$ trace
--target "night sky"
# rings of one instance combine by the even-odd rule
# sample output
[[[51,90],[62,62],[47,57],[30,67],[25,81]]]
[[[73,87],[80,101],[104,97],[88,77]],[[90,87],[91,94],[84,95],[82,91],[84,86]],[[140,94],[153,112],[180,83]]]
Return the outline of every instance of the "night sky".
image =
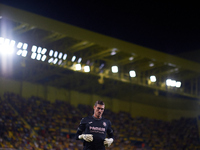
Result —
[[[133,1],[133,0],[117,2],[117,1],[78,0],[67,0],[63,1],[59,0],[13,0],[0,0],[0,3],[4,4],[35,13],[47,17],[73,25],[106,35],[136,44],[174,55],[178,55],[184,52],[199,50],[200,48],[200,10],[197,3],[191,3],[153,2],[149,2]]]

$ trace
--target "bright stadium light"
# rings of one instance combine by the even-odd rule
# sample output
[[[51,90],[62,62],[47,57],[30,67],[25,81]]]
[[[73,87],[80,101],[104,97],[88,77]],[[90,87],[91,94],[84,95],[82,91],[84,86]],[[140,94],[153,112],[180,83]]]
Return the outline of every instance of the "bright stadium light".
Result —
[[[36,59],[39,60],[40,60],[42,55],[41,54],[37,54],[37,55]]]
[[[61,59],[63,55],[63,53],[61,51],[58,56],[59,59]]]
[[[156,82],[156,76],[153,75],[151,76],[150,77],[151,82]]]
[[[166,84],[167,86],[171,86],[171,79],[167,79],[166,82]]]
[[[82,59],[83,58],[79,58],[78,61],[78,63],[81,63]]]
[[[76,70],[81,70],[81,64],[76,64],[75,66]]]
[[[117,73],[118,71],[118,66],[112,66],[112,68],[111,69],[113,73]]]
[[[41,53],[42,49],[41,47],[38,47],[37,52],[39,55]]]
[[[67,54],[64,54],[63,56],[63,60],[66,60],[67,56]]]
[[[46,59],[46,55],[43,55],[41,59],[43,61],[47,60]]]
[[[55,58],[53,62],[53,64],[56,64],[58,60],[58,58]]]
[[[46,47],[45,49],[44,47],[41,52],[41,54],[43,54],[44,55],[47,51]]]
[[[18,50],[17,53],[17,55],[21,55],[22,54],[22,50]]]
[[[4,38],[2,37],[0,37],[0,44],[3,44],[4,42]]]
[[[25,57],[27,56],[27,50],[23,50],[22,52],[22,56]]]
[[[175,80],[171,80],[171,86],[174,87],[176,86],[176,81]]]
[[[129,71],[130,78],[131,77],[136,77],[136,72],[133,70]]]
[[[54,57],[57,57],[58,56],[58,52],[56,50],[54,53]]]
[[[25,42],[23,45],[23,50],[26,50],[28,46],[27,42],[26,44]]]
[[[20,41],[17,45],[18,50],[19,49],[22,48],[23,43],[21,42]]]
[[[12,54],[14,52],[14,48],[15,42],[14,40],[6,39],[5,39],[1,37],[0,40],[0,53],[3,54]]]
[[[61,65],[62,64],[62,60],[59,60],[58,63],[58,65]]]
[[[48,63],[53,63],[54,59],[52,58],[51,57],[48,61]]]
[[[54,51],[52,50],[50,50],[49,55],[51,58],[53,55]]]
[[[37,46],[33,45],[31,50],[34,54],[35,52],[36,54]]]
[[[76,57],[77,56],[73,56],[71,60],[73,63],[75,61]]]
[[[90,66],[84,66],[84,72],[90,72]]]
[[[131,61],[135,58],[131,56],[132,57],[129,57],[130,62]]]
[[[181,87],[181,82],[179,81],[176,82],[176,87],[179,88]]]
[[[37,54],[36,53],[32,53],[31,58],[34,59],[35,59]]]

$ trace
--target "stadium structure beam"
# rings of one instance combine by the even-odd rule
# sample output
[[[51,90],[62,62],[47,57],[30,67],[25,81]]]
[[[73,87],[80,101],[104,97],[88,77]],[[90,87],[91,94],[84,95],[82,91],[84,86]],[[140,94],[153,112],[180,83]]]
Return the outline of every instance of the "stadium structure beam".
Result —
[[[41,16],[28,12],[11,7],[1,4],[0,5],[0,16],[13,20],[16,20],[23,23],[27,23],[42,29],[53,31],[65,34],[76,39],[89,41],[93,43],[107,47],[113,48],[114,47],[118,49],[123,50],[123,52],[129,53],[130,55],[133,53],[148,58],[153,59],[157,61],[164,62],[168,62],[184,68],[190,70],[200,73],[200,70],[195,68],[200,68],[200,64],[195,62],[194,62],[181,58],[168,54],[157,51],[141,46],[124,41],[93,32],[88,30],[77,27],[61,22]]]

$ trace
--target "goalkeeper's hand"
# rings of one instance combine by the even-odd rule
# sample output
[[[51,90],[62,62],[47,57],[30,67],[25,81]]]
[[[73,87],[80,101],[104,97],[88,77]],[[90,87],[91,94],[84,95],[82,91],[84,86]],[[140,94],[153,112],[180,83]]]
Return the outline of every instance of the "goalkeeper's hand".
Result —
[[[93,135],[91,134],[80,134],[82,135],[78,135],[80,136],[77,138],[82,139],[88,142],[92,142],[93,140]]]
[[[113,138],[105,138],[104,143],[105,146],[108,147],[112,144],[113,140]]]

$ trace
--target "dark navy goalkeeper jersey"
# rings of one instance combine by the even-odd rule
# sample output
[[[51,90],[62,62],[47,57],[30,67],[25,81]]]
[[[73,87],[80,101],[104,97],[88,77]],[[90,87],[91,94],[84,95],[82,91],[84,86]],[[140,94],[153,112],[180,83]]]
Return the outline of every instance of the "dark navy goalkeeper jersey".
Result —
[[[96,119],[96,118],[92,116],[90,116],[83,118],[81,121],[76,134],[76,139],[78,139],[78,136],[82,134],[92,134],[93,136],[93,140],[92,142],[88,142],[84,141],[84,149],[82,150],[105,150],[105,147],[103,142],[106,137],[111,138],[113,138],[113,131],[111,127],[111,122],[108,120],[104,118]]]

